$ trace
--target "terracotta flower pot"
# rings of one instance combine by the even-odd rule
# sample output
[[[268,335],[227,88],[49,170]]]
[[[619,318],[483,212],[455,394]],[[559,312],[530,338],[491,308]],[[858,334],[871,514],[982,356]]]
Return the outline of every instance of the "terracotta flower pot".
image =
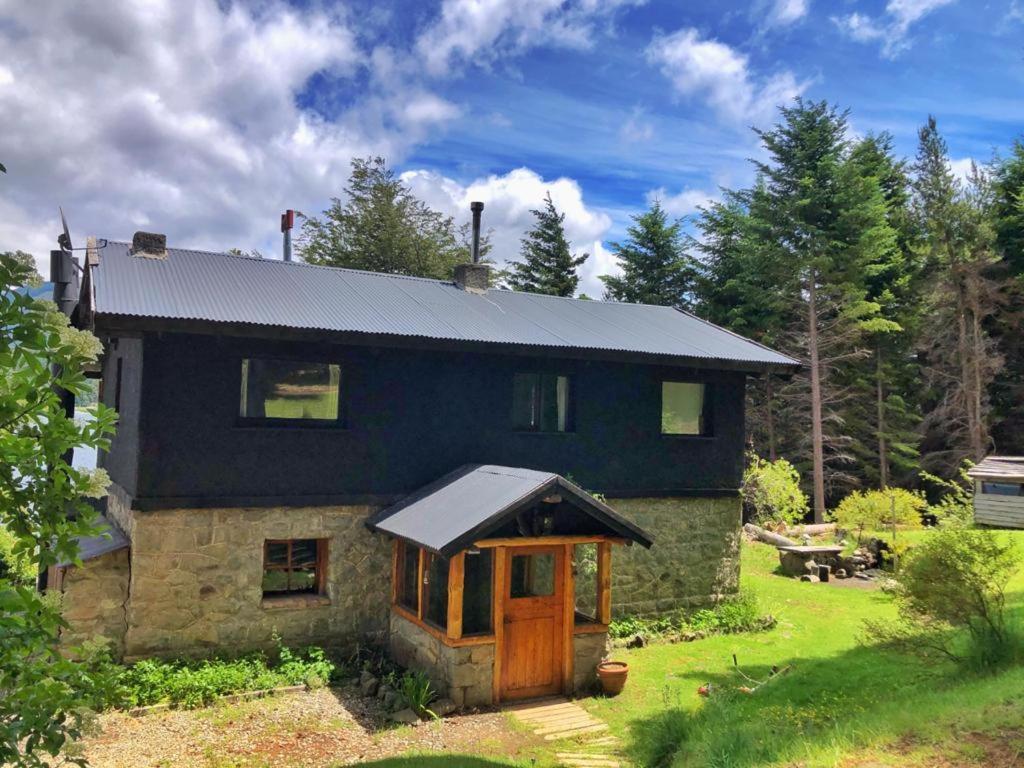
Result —
[[[626,682],[628,674],[628,664],[620,661],[604,661],[599,664],[597,668],[597,674],[603,690],[606,695],[613,696],[621,692]]]

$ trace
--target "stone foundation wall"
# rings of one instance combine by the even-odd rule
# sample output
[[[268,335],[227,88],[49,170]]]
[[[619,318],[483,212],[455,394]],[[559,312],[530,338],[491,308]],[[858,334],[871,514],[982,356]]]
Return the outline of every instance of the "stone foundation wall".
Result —
[[[612,499],[608,502],[616,510],[652,535],[654,543],[650,551],[636,545],[629,547],[613,547],[612,578],[613,617],[660,614],[679,609],[709,604],[738,590],[741,517],[741,499],[737,496],[721,497]]]
[[[287,644],[351,645],[367,636],[382,640],[386,632],[390,589],[390,545],[386,538],[369,532],[363,523],[373,508],[361,506],[241,509],[185,509],[147,512],[107,511],[131,536],[131,577],[125,652],[127,659],[158,655],[207,655],[213,652],[238,652],[269,646],[276,631]],[[262,593],[264,540],[322,538],[329,540],[325,599],[287,598],[264,603]]]
[[[61,646],[72,647],[94,638],[104,638],[109,642],[112,653],[118,658],[123,654],[126,629],[130,569],[128,549],[122,549],[83,562],[81,566],[66,566],[60,584],[60,595],[62,615],[70,626],[60,631]]]
[[[583,695],[593,692],[598,686],[596,667],[606,656],[608,652],[608,641],[606,633],[587,633],[574,636],[573,694]]]
[[[440,695],[449,698],[459,708],[491,705],[493,696],[494,644],[488,644],[460,647],[451,647],[412,622],[397,614],[391,614],[389,646],[392,657],[400,666],[425,672]]]

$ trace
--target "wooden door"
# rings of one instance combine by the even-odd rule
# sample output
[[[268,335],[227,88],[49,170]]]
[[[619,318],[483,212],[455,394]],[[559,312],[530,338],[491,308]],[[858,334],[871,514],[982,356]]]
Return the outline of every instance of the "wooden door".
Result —
[[[503,594],[503,620],[501,648],[500,696],[502,700],[536,697],[562,692],[563,684],[564,602],[565,596],[564,571],[565,548],[561,546],[531,546],[506,549]]]

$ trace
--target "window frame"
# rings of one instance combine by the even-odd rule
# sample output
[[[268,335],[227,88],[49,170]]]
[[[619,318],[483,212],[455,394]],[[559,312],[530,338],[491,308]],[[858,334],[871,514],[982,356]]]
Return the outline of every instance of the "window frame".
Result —
[[[301,599],[313,596],[324,596],[326,592],[326,585],[328,554],[328,539],[320,537],[308,537],[310,538],[265,539],[263,546],[263,559],[261,573],[261,587],[262,599],[266,601]],[[296,570],[292,565],[292,554],[293,544],[298,541],[316,541],[316,559],[314,569],[314,588],[310,590],[289,590],[268,592],[262,589],[262,580],[268,571],[291,571]],[[288,548],[288,563],[283,566],[268,566],[269,547],[275,544],[286,544]]]
[[[345,376],[345,364],[339,359],[318,359],[302,356],[263,355],[252,354],[239,356],[237,368],[238,375],[236,419],[236,426],[250,428],[270,428],[328,430],[347,429],[346,397],[344,384]],[[333,419],[258,417],[241,415],[242,373],[246,361],[253,360],[272,363],[286,363],[295,365],[312,364],[338,367],[337,417]]]
[[[574,434],[576,430],[576,383],[574,375],[566,373],[546,371],[518,370],[513,372],[511,392],[510,424],[513,432],[519,434],[564,435]],[[565,418],[566,428],[562,430],[541,429],[540,418],[542,398],[542,389],[541,382],[544,377],[553,377],[556,381],[556,392],[558,378],[565,378],[568,389]],[[530,376],[536,379],[533,395],[533,408],[538,417],[538,425],[533,427],[522,426],[517,422],[515,410],[515,384],[516,378],[522,376]]]
[[[1003,498],[1019,498],[1024,497],[1024,482],[1016,481],[983,479],[980,482],[980,491],[981,495],[1002,497]],[[990,488],[994,486],[1017,486],[1017,494],[1007,493],[1003,493],[998,491],[986,490],[987,487]]]
[[[659,394],[658,427],[660,437],[676,440],[706,440],[715,438],[714,411],[714,394],[715,388],[712,382],[701,380],[662,377],[658,381]],[[696,433],[664,432],[665,386],[666,384],[693,384],[702,386],[702,402],[700,418],[701,430]]]

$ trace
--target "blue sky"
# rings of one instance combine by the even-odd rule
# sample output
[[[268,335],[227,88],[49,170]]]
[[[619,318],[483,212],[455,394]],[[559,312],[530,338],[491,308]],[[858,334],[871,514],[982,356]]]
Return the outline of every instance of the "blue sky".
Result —
[[[278,254],[277,216],[286,206],[316,214],[342,189],[352,155],[384,153],[425,200],[462,220],[472,199],[484,199],[498,259],[514,258],[531,209],[551,190],[576,247],[593,255],[584,269],[584,291],[599,293],[597,275],[615,269],[607,247],[655,196],[678,216],[687,216],[725,187],[747,185],[758,147],[750,125],[769,126],[777,106],[798,94],[850,108],[853,132],[891,130],[900,153],[913,154],[917,128],[931,112],[937,116],[959,174],[974,160],[984,161],[1024,132],[1024,2],[1020,0],[752,0],[727,4],[626,0],[462,0],[326,3],[90,0],[25,4],[0,0],[0,110],[8,124],[0,134],[0,157],[10,172],[0,179],[0,249],[22,248],[42,257],[52,246],[58,203],[69,213],[74,233],[127,239],[136,228],[167,232],[170,243],[216,249],[234,246]]]

